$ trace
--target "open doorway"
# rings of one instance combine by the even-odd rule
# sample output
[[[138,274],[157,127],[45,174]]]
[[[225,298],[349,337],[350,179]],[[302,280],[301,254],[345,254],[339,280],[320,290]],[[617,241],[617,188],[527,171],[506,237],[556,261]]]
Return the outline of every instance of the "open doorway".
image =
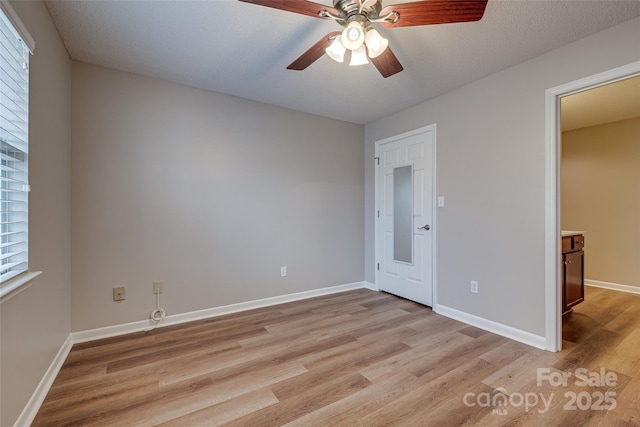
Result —
[[[623,314],[627,297],[619,291],[640,295],[640,221],[640,107],[640,76],[636,76],[563,97],[560,101],[561,154],[560,159],[560,219],[562,238],[562,302],[563,322],[562,337],[565,342],[577,343],[584,341],[591,334]],[[608,289],[614,292],[605,292],[601,289]]]
[[[560,351],[562,347],[562,308],[561,219],[561,191],[560,187],[562,142],[560,108],[562,98],[592,89],[640,75],[640,61],[631,64],[547,90],[546,95],[546,110],[547,114],[546,125],[547,130],[546,147],[546,224],[545,247],[546,281],[546,348],[551,351]]]

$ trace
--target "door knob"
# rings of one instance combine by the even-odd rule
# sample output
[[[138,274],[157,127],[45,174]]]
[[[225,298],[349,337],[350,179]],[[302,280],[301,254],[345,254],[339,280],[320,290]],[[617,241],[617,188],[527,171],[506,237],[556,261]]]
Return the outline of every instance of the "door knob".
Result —
[[[422,227],[418,227],[418,230],[422,229],[426,231],[430,230],[430,225],[425,225]]]

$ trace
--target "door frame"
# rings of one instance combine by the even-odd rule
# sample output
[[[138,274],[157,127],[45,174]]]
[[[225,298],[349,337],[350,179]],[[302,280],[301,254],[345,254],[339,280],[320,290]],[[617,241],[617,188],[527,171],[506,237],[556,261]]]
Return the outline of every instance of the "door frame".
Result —
[[[375,224],[374,231],[375,260],[374,265],[375,279],[375,283],[376,290],[380,290],[379,283],[379,272],[378,267],[380,258],[382,253],[381,248],[381,240],[379,236],[379,219],[376,213],[380,210],[379,189],[379,168],[380,146],[394,140],[406,138],[431,131],[433,136],[431,163],[433,193],[431,203],[432,225],[431,229],[432,235],[431,279],[432,283],[432,309],[436,312],[437,302],[437,261],[437,253],[436,249],[437,245],[437,215],[436,202],[437,198],[436,171],[436,152],[437,140],[436,123],[376,141],[375,143],[374,160],[375,164],[374,168],[375,172],[374,177],[375,181],[374,215],[374,220]]]
[[[632,77],[640,75],[640,61],[632,63],[555,87],[546,90],[546,119],[545,172],[545,315],[546,349],[553,352],[562,350],[562,287],[561,248],[561,208],[560,204],[561,152],[560,99],[566,96]]]

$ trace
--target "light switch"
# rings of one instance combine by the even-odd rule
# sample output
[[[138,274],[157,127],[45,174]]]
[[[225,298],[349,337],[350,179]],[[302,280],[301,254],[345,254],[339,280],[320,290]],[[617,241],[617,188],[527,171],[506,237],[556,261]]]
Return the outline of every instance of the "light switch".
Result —
[[[445,205],[445,203],[444,196],[438,196],[437,201],[437,206],[440,207],[444,207]]]

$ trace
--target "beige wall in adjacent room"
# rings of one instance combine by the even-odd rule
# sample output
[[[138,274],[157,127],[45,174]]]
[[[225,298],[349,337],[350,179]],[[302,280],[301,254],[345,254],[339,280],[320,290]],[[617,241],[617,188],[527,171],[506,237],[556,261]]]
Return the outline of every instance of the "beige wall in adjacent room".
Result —
[[[152,281],[164,281],[163,307],[171,315],[264,298],[364,281],[363,248],[364,187],[363,126],[347,123],[81,63],[74,63],[72,95],[72,330],[79,331],[147,319],[155,304]],[[112,302],[112,287],[126,286],[127,300],[119,303]],[[288,277],[280,277],[280,266],[288,267]]]
[[[627,120],[569,131],[562,134],[562,228],[569,230],[580,230],[585,232],[585,279],[640,287],[640,118]]]
[[[11,3],[36,42],[35,52],[30,61],[30,128],[29,174],[31,189],[29,197],[29,260],[31,269],[43,272],[29,288],[0,305],[1,327],[0,367],[1,371],[0,426],[12,426],[70,332],[70,288],[71,276],[70,243],[70,90],[71,62],[43,2],[38,1]]]
[[[545,336],[545,96],[545,90],[640,60],[638,41],[640,19],[634,19],[482,79],[439,97],[367,125],[365,129],[366,176],[365,261],[366,280],[373,281],[375,261],[374,246],[374,150],[376,141],[431,124],[437,124],[436,194],[445,197],[445,207],[436,209],[437,302],[441,305],[540,336]],[[469,291],[471,279],[479,282],[479,294],[473,294]]]

